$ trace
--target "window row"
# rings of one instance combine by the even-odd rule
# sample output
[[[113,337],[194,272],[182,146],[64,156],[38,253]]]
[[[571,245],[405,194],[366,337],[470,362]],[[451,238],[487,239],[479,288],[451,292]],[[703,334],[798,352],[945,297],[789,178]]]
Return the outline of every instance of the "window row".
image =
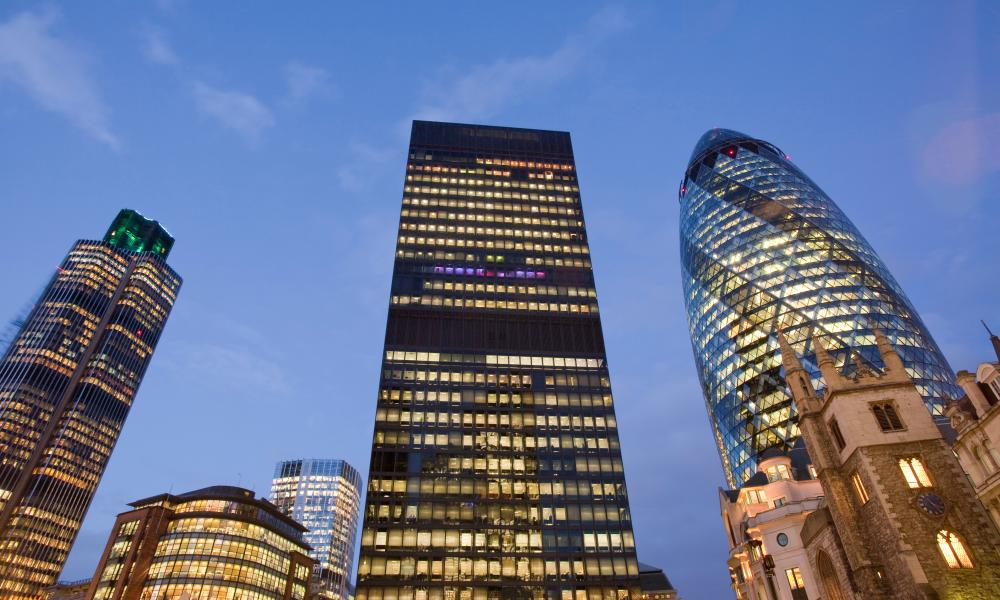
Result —
[[[508,588],[492,586],[486,587],[459,587],[451,586],[431,587],[409,586],[376,586],[364,585],[358,587],[356,600],[446,600],[502,600]],[[646,597],[637,589],[592,586],[557,589],[515,584],[510,591],[522,600],[640,600]],[[572,569],[563,574],[562,565],[567,563],[559,563],[553,567],[553,574],[558,566],[559,580],[570,581]]]
[[[442,176],[438,175],[406,174],[406,182],[431,183],[467,187],[480,187],[508,189],[518,188],[522,189],[566,192],[573,193],[579,193],[578,185],[559,183],[540,183],[518,179],[488,179]],[[548,179],[543,177],[541,181],[554,181],[554,178]]]
[[[552,195],[529,192],[479,190],[460,187],[442,187],[411,185],[404,185],[404,194],[440,195],[445,196],[464,196],[478,198],[486,198],[500,200],[514,200],[575,205],[579,205],[579,197],[575,195]]]
[[[498,479],[489,480],[454,477],[412,477],[408,478],[378,477],[369,477],[368,488],[369,493],[434,496],[475,496],[482,500],[516,499],[537,500],[544,497],[555,496],[565,496],[567,489],[572,490],[575,485],[578,492],[593,484],[588,480],[573,480],[549,482],[540,482],[536,479]],[[622,485],[620,471],[618,476],[603,477],[604,484]],[[610,478],[618,481],[609,482]],[[377,501],[372,497],[371,502]]]
[[[533,251],[554,254],[570,254],[589,255],[589,249],[586,245],[564,244],[546,244],[531,242],[520,242],[500,239],[496,241],[490,240],[413,236],[401,236],[397,237],[400,245],[432,246],[445,247],[495,249],[503,249],[519,251]]]
[[[468,450],[473,449],[479,451],[500,451],[507,450],[515,452],[530,451],[549,448],[557,449],[594,450],[620,450],[619,438],[614,434],[601,437],[585,437],[575,436],[545,437],[525,436],[517,434],[512,435],[489,432],[497,437],[483,437],[477,436],[475,440],[467,440],[463,437],[461,447]],[[440,447],[438,434],[411,433],[406,431],[376,430],[374,437],[374,446],[401,446],[419,448],[423,446]],[[538,464],[539,471],[548,471],[544,460]],[[526,469],[528,473],[535,472],[530,463]],[[449,439],[447,446],[452,446]],[[462,470],[467,470],[463,465]]]
[[[465,234],[479,236],[490,236],[504,238],[533,238],[548,239],[581,240],[583,237],[581,228],[576,231],[570,231],[539,229],[505,229],[489,227],[479,227],[460,225],[432,224],[412,222],[401,220],[400,231],[435,232],[453,234]]]
[[[631,521],[629,510],[616,504],[591,503],[587,504],[568,504],[564,506],[542,507],[521,504],[458,502],[444,503],[421,502],[417,504],[390,504],[374,503],[369,505],[366,511],[366,523],[375,522],[413,523],[417,522],[440,521],[453,525],[474,524],[510,527],[551,526],[574,527],[599,525],[603,529],[617,529],[624,525],[626,529]]]
[[[546,227],[583,229],[584,221],[544,217],[526,217],[487,213],[476,213],[450,212],[409,209],[403,208],[401,212],[401,217],[454,222],[468,221],[473,222],[498,223]]]
[[[581,216],[580,209],[563,206],[531,205],[495,202],[472,201],[438,198],[425,198],[404,196],[402,204],[416,206],[446,208],[455,208],[490,211],[490,213],[499,217],[499,212],[542,214],[555,214],[569,216]]]
[[[515,578],[522,581],[569,580],[597,577],[637,577],[638,569],[635,559],[630,557],[612,558],[593,558],[559,561],[525,557],[508,557],[497,559],[481,559],[458,557],[432,559],[363,557],[359,565],[359,582],[372,578],[390,577],[395,579],[437,581],[496,581],[502,578]],[[620,600],[629,596],[615,595],[615,599]]]
[[[417,251],[398,249],[396,253],[397,258],[417,260],[445,260],[449,261],[464,260],[468,262],[480,262],[476,254],[458,254],[441,250]],[[530,266],[541,266],[583,268],[590,269],[592,265],[588,259],[567,258],[560,256],[537,257],[527,256],[522,258],[524,264]]]
[[[614,451],[620,448],[617,436],[613,435],[607,436],[607,446],[596,438],[593,442],[587,441],[591,438],[584,438],[565,435],[545,437],[523,437],[523,446],[525,450],[565,449],[584,450],[605,450]],[[446,448],[453,449],[480,450],[474,442],[471,435],[459,432],[439,433],[410,433],[408,437],[399,437],[405,432],[397,432],[396,444],[401,444],[404,440],[408,440],[407,446],[417,449],[426,448],[442,449]],[[390,431],[385,432],[376,432],[376,444],[381,439],[383,444],[390,444],[392,439]],[[384,433],[385,437],[379,437],[378,433]],[[511,450],[519,450],[516,446]]]
[[[514,355],[451,354],[446,353],[387,350],[385,356],[386,361],[411,361],[438,363],[464,363],[485,365],[514,366],[521,366],[583,368],[597,369],[604,366],[604,360],[600,358],[558,357],[548,356]]]
[[[540,414],[526,411],[509,411],[489,412],[473,411],[429,412],[392,408],[378,408],[376,414],[376,422],[400,423],[404,425],[419,424],[439,425],[453,427],[477,427],[498,426],[519,428],[523,427],[552,428],[581,431],[600,431],[616,429],[617,423],[614,414],[609,412],[605,416]]]
[[[597,304],[576,304],[548,302],[481,299],[442,296],[438,295],[421,295],[405,296],[393,295],[390,300],[392,305],[411,305],[465,308],[469,309],[474,308],[492,310],[555,312],[585,314],[597,314],[599,310]]]
[[[495,294],[511,294],[536,296],[541,295],[596,298],[596,292],[593,288],[538,285],[510,285],[487,283],[457,282],[441,280],[425,280],[422,285],[423,289],[432,290],[462,291]]]

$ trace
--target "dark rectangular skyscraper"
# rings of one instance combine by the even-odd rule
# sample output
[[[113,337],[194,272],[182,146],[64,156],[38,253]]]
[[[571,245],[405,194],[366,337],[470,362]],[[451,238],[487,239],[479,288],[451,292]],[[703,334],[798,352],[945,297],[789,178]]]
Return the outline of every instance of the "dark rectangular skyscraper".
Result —
[[[362,539],[357,600],[496,600],[509,598],[571,600],[639,597],[638,568],[602,333],[569,133],[418,121],[413,123],[394,268]]]
[[[146,219],[133,210],[122,210],[103,239],[76,242],[27,316],[0,362],[0,599],[39,599],[43,588],[55,583],[97,487],[181,285],[181,278],[164,262],[175,240],[156,222]]]

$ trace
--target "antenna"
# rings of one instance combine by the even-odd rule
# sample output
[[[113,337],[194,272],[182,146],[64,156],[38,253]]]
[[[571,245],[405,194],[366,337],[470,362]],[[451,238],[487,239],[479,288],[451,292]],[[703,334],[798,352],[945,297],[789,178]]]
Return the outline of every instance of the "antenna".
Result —
[[[994,335],[984,320],[981,320],[981,322],[984,327],[990,336],[991,337],[995,336]]]

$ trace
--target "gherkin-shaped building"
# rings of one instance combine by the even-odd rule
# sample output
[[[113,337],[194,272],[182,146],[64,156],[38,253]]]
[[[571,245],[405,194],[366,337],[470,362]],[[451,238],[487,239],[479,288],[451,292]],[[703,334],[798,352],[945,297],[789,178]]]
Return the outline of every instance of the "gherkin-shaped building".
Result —
[[[683,289],[694,355],[710,419],[729,485],[738,487],[754,473],[759,455],[772,448],[791,453],[799,438],[795,408],[782,378],[780,349],[774,333],[779,326],[810,369],[818,390],[824,386],[813,358],[810,330],[815,332],[848,372],[859,362],[882,366],[873,335],[875,327],[884,331],[899,352],[933,415],[940,418],[945,399],[960,396],[950,367],[907,297],[876,253],[838,206],[775,145],[731,130],[713,129],[702,137],[695,148],[680,188],[680,234]]]

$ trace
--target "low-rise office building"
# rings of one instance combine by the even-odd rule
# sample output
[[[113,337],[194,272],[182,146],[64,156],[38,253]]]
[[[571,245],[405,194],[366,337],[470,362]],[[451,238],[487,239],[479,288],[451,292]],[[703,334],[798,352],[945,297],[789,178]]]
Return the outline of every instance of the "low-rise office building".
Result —
[[[178,495],[163,494],[134,502],[131,510],[120,514],[113,527],[86,597],[96,600],[144,600],[184,598],[202,598],[242,600],[305,600],[313,562],[308,556],[310,548],[303,540],[304,527],[282,513],[267,500],[256,498],[251,490],[229,486],[214,486]]]

